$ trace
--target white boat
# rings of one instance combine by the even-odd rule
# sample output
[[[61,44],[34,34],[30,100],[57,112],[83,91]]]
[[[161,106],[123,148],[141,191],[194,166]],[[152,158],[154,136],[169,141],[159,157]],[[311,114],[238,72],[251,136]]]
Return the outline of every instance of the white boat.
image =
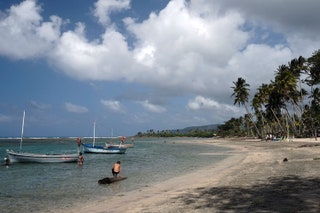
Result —
[[[21,134],[20,147],[20,151],[18,152],[11,150],[6,150],[10,163],[62,163],[77,162],[78,158],[78,153],[73,154],[40,154],[21,152],[22,148],[23,136],[24,129],[25,111],[23,113],[22,127]]]
[[[125,143],[126,139],[126,137],[122,136],[118,137],[115,138],[120,138],[121,141],[120,144],[115,144],[111,142],[108,143],[107,141],[106,145],[105,143],[106,147],[112,147],[127,148],[133,148],[134,146],[134,139],[131,139],[132,143]]]
[[[10,163],[66,163],[77,162],[78,158],[78,154],[39,154],[20,152],[16,152],[11,150],[7,150],[8,158],[9,156]]]
[[[103,146],[95,145],[95,121],[94,123],[93,139],[93,143],[91,144],[86,144],[82,143],[83,149],[84,152],[87,153],[104,154],[123,154],[126,152],[126,148],[122,147],[115,147]]]
[[[119,144],[106,143],[106,147],[110,147],[111,149],[111,147],[115,148],[119,147],[117,148],[133,148],[134,146],[134,144],[121,144],[123,143]]]

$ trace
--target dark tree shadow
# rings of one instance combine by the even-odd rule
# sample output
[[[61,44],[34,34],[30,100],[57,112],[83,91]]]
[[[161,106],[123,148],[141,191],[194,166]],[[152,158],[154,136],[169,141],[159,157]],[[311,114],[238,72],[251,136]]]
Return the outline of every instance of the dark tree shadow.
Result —
[[[212,208],[222,212],[286,212],[290,213],[297,212],[320,212],[320,178],[306,178],[306,179],[295,176],[288,176],[283,178],[269,178],[266,184],[259,184],[248,187],[224,187],[198,188],[190,194],[183,194],[182,196],[176,197],[185,205],[189,205],[189,207],[199,211]]]

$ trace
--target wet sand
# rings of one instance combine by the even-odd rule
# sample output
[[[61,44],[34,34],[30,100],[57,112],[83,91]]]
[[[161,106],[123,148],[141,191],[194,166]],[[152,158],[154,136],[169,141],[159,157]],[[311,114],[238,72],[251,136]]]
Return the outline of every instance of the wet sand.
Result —
[[[214,164],[195,172],[191,171],[189,174],[177,177],[154,185],[146,186],[142,189],[123,194],[117,194],[111,199],[102,199],[95,202],[82,204],[63,212],[92,213],[121,213],[125,212],[134,213],[157,213],[198,212],[202,213],[223,212],[320,212],[320,143],[312,139],[295,139],[291,142],[268,142],[255,140],[223,139],[194,140],[194,143],[204,143],[233,148],[227,153],[231,156],[218,163]]]

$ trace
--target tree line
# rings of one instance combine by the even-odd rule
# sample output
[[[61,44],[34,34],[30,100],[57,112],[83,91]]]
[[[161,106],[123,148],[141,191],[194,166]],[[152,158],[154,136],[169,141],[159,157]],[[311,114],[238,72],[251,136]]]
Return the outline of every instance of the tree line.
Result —
[[[253,95],[251,100],[249,100],[250,94],[250,86],[245,79],[240,77],[234,82],[232,88],[233,90],[232,97],[234,97],[234,105],[238,105],[245,108],[246,114],[238,118],[232,118],[222,125],[218,127],[218,135],[223,136],[253,136],[261,138],[265,138],[271,135],[288,138],[297,137],[308,137],[312,136],[317,138],[320,122],[320,92],[319,88],[320,80],[320,50],[316,50],[309,59],[301,56],[293,59],[287,64],[280,65],[275,72],[274,77],[270,82],[261,84]]]
[[[268,83],[262,83],[257,89],[254,94],[250,96],[250,85],[241,77],[234,81],[232,86],[233,92],[231,97],[234,97],[234,105],[238,105],[245,108],[246,114],[237,118],[232,118],[221,125],[216,129],[209,130],[193,129],[187,132],[167,130],[159,131],[149,130],[144,133],[140,132],[135,136],[160,137],[174,137],[178,136],[191,137],[211,137],[216,136],[225,137],[230,136],[267,138],[270,135],[283,138],[304,137],[313,137],[317,138],[320,125],[320,50],[316,50],[309,59],[301,56],[293,59],[286,64],[281,65],[275,70],[274,78]]]
[[[182,131],[178,129],[176,130],[171,130],[155,131],[152,129],[148,130],[145,132],[138,132],[136,136],[137,137],[195,137],[206,138],[210,138],[216,135],[216,130],[214,129],[210,129],[206,130],[194,128],[188,131]]]

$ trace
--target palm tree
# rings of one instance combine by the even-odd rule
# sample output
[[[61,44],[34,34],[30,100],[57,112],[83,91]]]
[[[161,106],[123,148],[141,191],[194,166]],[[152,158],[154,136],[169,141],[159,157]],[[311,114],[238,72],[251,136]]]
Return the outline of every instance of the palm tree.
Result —
[[[253,120],[251,113],[250,113],[246,104],[248,103],[249,95],[249,87],[250,85],[246,83],[246,80],[240,77],[239,77],[236,82],[233,82],[234,86],[230,88],[232,88],[234,92],[233,92],[232,96],[236,96],[235,97],[234,105],[238,104],[240,106],[244,106],[247,113],[250,118],[256,129],[256,132],[260,138],[261,136],[257,127],[254,121]]]
[[[285,65],[280,65],[276,72],[274,84],[274,92],[278,94],[278,101],[280,101],[279,106],[284,110],[286,115],[285,118],[286,125],[287,129],[286,130],[288,138],[289,136],[289,128],[287,124],[287,120],[290,123],[293,131],[296,135],[296,130],[294,118],[296,116],[290,116],[290,114],[288,108],[288,104],[294,107],[292,109],[296,109],[300,100],[300,94],[297,89],[297,85],[298,81],[297,74],[291,71],[289,67]]]
[[[251,105],[256,117],[256,122],[253,121],[253,116],[249,112],[247,105],[249,97],[249,86],[243,78],[239,77],[234,83],[233,89],[234,103],[240,106],[244,106],[247,113],[246,115],[252,123],[249,122],[249,126],[255,125],[256,133],[260,136],[258,126],[263,134],[266,133],[265,128],[270,126],[269,130],[273,131],[273,130],[290,133],[300,136],[305,128],[312,129],[313,134],[315,135],[320,127],[320,90],[319,86],[320,82],[320,50],[316,50],[310,58],[306,59],[301,56],[292,60],[286,65],[279,66],[275,73],[275,79],[269,84],[263,84],[258,90],[251,102]],[[307,98],[310,100],[309,105],[304,106],[308,92],[303,87],[302,83],[306,83],[310,88],[311,95]],[[307,77],[305,79],[301,79],[302,74]]]
[[[292,60],[288,63],[289,69],[296,77],[298,80],[298,93],[300,93],[295,95],[298,97],[295,97],[297,101],[293,106],[295,115],[297,115],[298,123],[295,122],[295,117],[297,116],[293,116],[293,119],[296,124],[295,126],[299,127],[298,128],[298,134],[301,135],[302,133],[302,127],[303,127],[302,123],[303,104],[304,98],[307,94],[307,92],[302,86],[303,81],[301,79],[301,74],[306,73],[307,73],[306,59],[304,57],[300,56],[299,58],[296,58]]]
[[[305,80],[307,84],[311,87],[320,83],[320,50],[315,51],[317,52],[312,53],[314,54],[309,58],[308,57],[307,64],[308,67],[307,72],[308,76],[306,80]]]
[[[319,88],[315,88],[312,92],[309,98],[312,98],[310,106],[306,106],[305,109],[305,111],[303,115],[304,122],[307,122],[308,130],[312,133],[315,138],[315,140],[317,140],[317,136],[318,130],[320,127],[320,90]]]
[[[285,131],[284,130],[283,126],[281,124],[280,119],[282,118],[281,109],[283,108],[284,104],[282,100],[282,95],[274,90],[274,86],[272,86],[272,90],[269,95],[267,104],[265,105],[266,109],[266,115],[270,122],[272,123],[276,123],[280,129],[281,132]]]
[[[262,84],[259,88],[258,86],[257,92],[252,100],[251,105],[255,113],[257,118],[257,121],[258,127],[260,123],[262,127],[261,131],[263,134],[263,136],[266,136],[266,134],[272,132],[272,130],[266,118],[266,115],[264,111],[265,107],[268,102],[272,87],[271,88],[270,84]]]
[[[320,93],[319,88],[315,87],[320,84],[320,50],[318,50],[313,53],[311,57],[307,59],[307,67],[306,72],[308,76],[307,77],[305,81],[306,82],[309,87],[310,85],[311,94],[309,97],[311,100],[310,106],[306,106],[305,109],[303,116],[304,125],[310,129],[311,126],[312,128],[312,132],[316,139],[318,130],[320,127],[319,120],[320,122]]]

